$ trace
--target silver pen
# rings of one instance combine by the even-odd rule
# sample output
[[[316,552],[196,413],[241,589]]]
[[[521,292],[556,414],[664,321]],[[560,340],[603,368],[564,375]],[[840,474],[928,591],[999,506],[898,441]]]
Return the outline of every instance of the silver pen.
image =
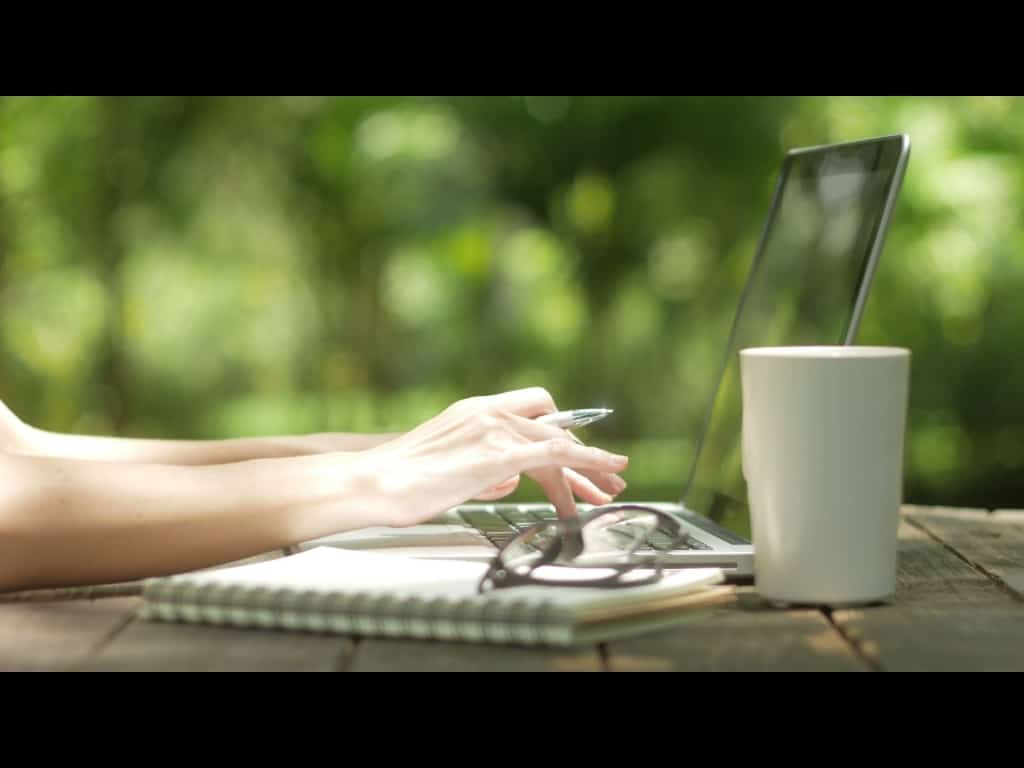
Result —
[[[534,419],[539,423],[566,429],[585,426],[605,418],[613,413],[613,409],[596,408],[555,412],[541,416]]]

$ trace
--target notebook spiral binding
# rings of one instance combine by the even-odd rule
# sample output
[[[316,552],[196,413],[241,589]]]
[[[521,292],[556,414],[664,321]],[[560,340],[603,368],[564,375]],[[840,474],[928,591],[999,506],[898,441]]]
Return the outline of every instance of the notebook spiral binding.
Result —
[[[148,619],[349,635],[401,637],[527,645],[568,645],[573,631],[565,613],[548,601],[456,600],[437,598],[426,600],[410,596],[382,595],[360,592],[345,594],[307,590],[198,583],[172,580],[148,581],[143,584],[144,604],[141,617]]]

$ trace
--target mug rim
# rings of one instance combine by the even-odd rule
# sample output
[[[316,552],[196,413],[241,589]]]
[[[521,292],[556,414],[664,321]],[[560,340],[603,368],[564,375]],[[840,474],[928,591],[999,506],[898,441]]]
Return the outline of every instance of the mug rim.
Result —
[[[753,347],[740,350],[740,356],[748,358],[814,359],[864,359],[909,357],[911,353],[910,348],[900,347],[844,345],[809,345],[804,346]]]

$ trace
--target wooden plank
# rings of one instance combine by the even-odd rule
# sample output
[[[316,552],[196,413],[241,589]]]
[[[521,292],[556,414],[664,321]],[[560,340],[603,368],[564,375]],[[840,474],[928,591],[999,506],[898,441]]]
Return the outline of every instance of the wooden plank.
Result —
[[[859,671],[869,669],[822,613],[815,610],[783,610],[774,608],[757,596],[754,587],[739,588],[730,601],[710,609],[695,612],[670,629],[634,638],[611,642],[606,647],[608,668],[612,671]]]
[[[908,520],[949,547],[975,568],[987,575],[1017,599],[1024,601],[1024,516],[1010,511],[1001,511],[997,514],[966,514],[958,510],[931,509],[908,512]]]
[[[955,553],[935,540],[930,534],[905,519],[900,522],[899,533],[900,545],[897,578],[896,604],[909,606],[966,603],[973,604],[1010,602],[1010,597],[988,577],[981,572],[973,568]]]
[[[892,606],[877,606],[863,609],[854,625],[851,612],[835,612],[836,628],[817,611],[781,611],[770,607],[757,597],[755,588],[739,589],[735,605],[724,607],[680,627],[654,636],[609,644],[609,665],[613,669],[710,670],[759,670],[866,669],[884,666],[871,640],[856,634],[865,624],[864,617],[886,617],[892,612]],[[964,611],[982,604],[1006,608],[1013,601],[983,574],[974,569],[925,532],[904,520],[899,527],[900,547],[896,606],[960,605]],[[970,519],[988,517],[983,511],[954,510],[952,517]]]
[[[168,624],[136,620],[115,638],[92,654],[79,665],[79,669],[90,671],[329,671],[339,668],[346,654],[351,652],[352,643],[349,639],[305,634],[261,631],[199,625]],[[274,550],[259,555],[215,566],[204,570],[216,570],[277,559],[287,554],[286,550]]]
[[[56,671],[74,668],[125,626],[130,621],[141,601],[134,597],[92,601],[50,602],[20,602],[0,605],[0,671]]]
[[[756,587],[738,591],[737,602],[678,630],[672,630],[650,638],[609,644],[609,664],[612,669],[867,669],[877,666],[877,658],[860,655],[860,648],[844,639],[845,627],[839,623],[839,632],[823,614],[813,611],[779,611],[767,605],[756,596]],[[925,533],[901,520],[897,602],[903,604],[969,603],[1006,603],[1006,597],[993,583]],[[867,611],[886,610],[882,605]]]
[[[496,645],[374,638],[368,638],[361,641],[349,669],[353,671],[421,671],[425,672],[482,671],[524,672],[557,671],[602,671],[602,662],[597,648],[564,649],[528,648]]]
[[[991,514],[987,509],[965,508],[934,506],[926,506],[904,505],[901,509],[902,514],[906,516],[936,516],[967,520],[975,520],[988,518]]]
[[[78,668],[87,671],[334,671],[344,666],[352,651],[353,641],[339,636],[292,632],[255,630],[215,626],[167,623],[136,620]]]
[[[11,603],[58,602],[73,600],[92,600],[104,598],[134,596],[141,595],[142,589],[142,581],[47,589],[26,590],[14,592],[0,593],[0,604]]]
[[[964,559],[960,549],[974,550],[976,533],[989,534],[1002,524],[985,510],[907,507],[900,525],[900,554],[897,595],[894,605],[834,612],[832,619],[861,655],[879,669],[904,671],[921,670],[1020,670],[1024,657],[1019,651],[1024,634],[1024,608],[1007,589]]]
[[[998,509],[993,512],[993,516],[998,519],[1004,520],[1008,522],[1024,522],[1024,510]]]
[[[975,606],[963,603],[958,605],[905,607],[897,606],[859,611],[838,611],[833,617],[862,653],[885,670],[900,671],[1024,671],[1024,606],[1017,604]]]

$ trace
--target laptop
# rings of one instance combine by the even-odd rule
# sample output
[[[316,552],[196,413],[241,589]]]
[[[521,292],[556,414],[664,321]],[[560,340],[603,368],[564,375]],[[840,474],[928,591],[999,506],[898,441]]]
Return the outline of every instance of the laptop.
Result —
[[[741,398],[738,350],[756,346],[853,344],[909,157],[910,139],[902,134],[853,142],[794,149],[785,154],[765,224],[731,327],[716,387],[708,405],[702,431],[693,460],[681,478],[680,498],[656,501],[620,497],[617,501],[635,501],[672,512],[683,520],[689,534],[684,547],[664,554],[665,568],[719,567],[730,582],[752,580],[754,546],[743,534],[751,529],[741,462]],[[523,529],[556,516],[554,507],[544,503],[465,504],[447,511],[431,524],[408,529],[373,529],[343,534],[307,544],[399,551],[415,556],[488,559]],[[590,510],[590,505],[578,504],[580,511]]]

